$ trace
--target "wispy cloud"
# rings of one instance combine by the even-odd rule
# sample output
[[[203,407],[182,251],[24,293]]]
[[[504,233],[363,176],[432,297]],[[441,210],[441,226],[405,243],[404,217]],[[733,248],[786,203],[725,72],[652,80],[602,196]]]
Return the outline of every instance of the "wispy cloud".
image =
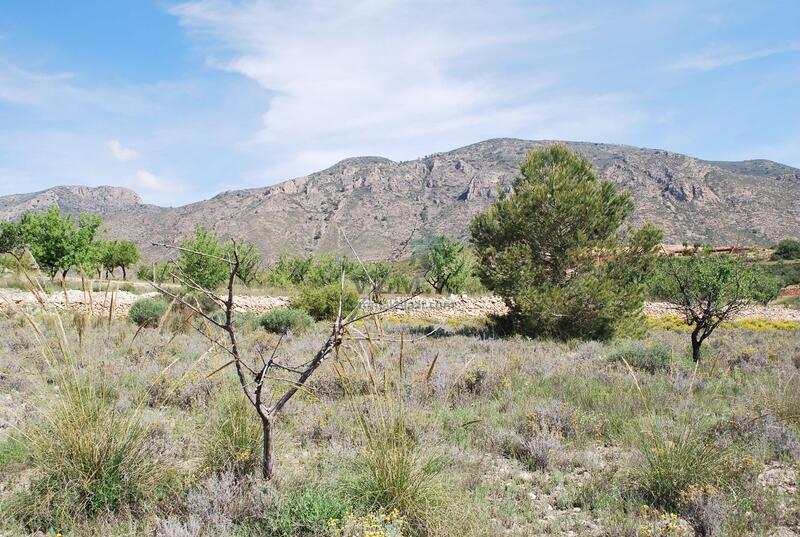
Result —
[[[106,142],[109,148],[113,157],[117,160],[124,162],[140,157],[140,153],[137,151],[131,148],[123,146],[119,140],[113,139]]]
[[[791,43],[786,46],[773,48],[764,48],[746,51],[716,50],[707,51],[697,55],[689,56],[679,60],[668,66],[669,70],[690,70],[709,71],[738,64],[766,58],[780,54],[795,52],[800,52],[800,43]]]
[[[608,139],[637,120],[638,114],[625,95],[606,92],[554,92],[560,82],[558,70],[539,69],[536,63],[550,47],[569,46],[570,39],[601,24],[599,18],[577,14],[567,19],[553,9],[515,0],[497,5],[471,3],[466,10],[461,2],[319,1],[288,3],[269,1],[236,2],[196,0],[172,8],[191,35],[206,47],[209,65],[254,79],[271,97],[262,114],[262,127],[250,140],[250,147],[280,155],[278,164],[265,173],[311,172],[344,157],[363,154],[379,154],[393,158],[408,158],[495,136],[530,136],[541,131],[559,137]],[[597,119],[585,117],[586,111],[598,112]],[[603,109],[592,107],[601,100]]]
[[[130,185],[133,189],[138,191],[142,190],[150,192],[163,193],[176,193],[183,190],[179,184],[175,182],[158,176],[146,170],[137,170],[135,178]]]

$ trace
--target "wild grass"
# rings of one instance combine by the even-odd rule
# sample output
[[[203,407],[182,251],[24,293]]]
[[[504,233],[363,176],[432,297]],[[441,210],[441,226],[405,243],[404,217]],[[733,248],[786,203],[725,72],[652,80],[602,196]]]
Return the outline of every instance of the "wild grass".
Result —
[[[391,364],[384,363],[383,371],[378,370],[377,350],[368,335],[369,344],[359,346],[356,356],[346,356],[346,363],[340,363],[336,370],[357,423],[363,445],[359,454],[350,466],[342,482],[343,491],[353,504],[368,512],[399,512],[409,523],[411,532],[417,535],[449,535],[469,523],[469,517],[463,505],[459,505],[454,491],[444,478],[448,463],[443,453],[421,438],[408,419],[402,394],[404,388],[403,367],[405,358],[402,347],[395,362]],[[366,395],[361,395],[355,390],[356,381],[362,374],[365,378]]]
[[[642,460],[632,468],[630,478],[633,489],[642,496],[646,504],[671,512],[675,511],[685,503],[694,491],[718,491],[723,494],[735,491],[742,475],[747,469],[749,459],[741,459],[731,447],[718,444],[699,423],[679,424],[664,424],[642,431],[638,439],[638,446]]]
[[[213,400],[210,414],[201,437],[203,468],[213,473],[232,472],[236,475],[245,475],[252,472],[260,463],[262,450],[262,434],[261,423],[239,387],[231,382],[226,382]]]
[[[337,357],[324,365],[281,417],[276,435],[276,479],[264,485],[257,472],[261,429],[229,370],[207,377],[228,358],[196,330],[177,330],[169,323],[143,330],[124,320],[62,318],[46,312],[4,312],[0,319],[0,483],[0,532],[21,536],[35,529],[61,531],[65,535],[185,536],[334,535],[328,519],[361,518],[395,509],[407,523],[403,535],[523,536],[534,535],[636,535],[642,525],[642,505],[678,515],[681,524],[709,534],[768,535],[797,525],[800,515],[796,494],[780,485],[761,485],[756,477],[769,468],[778,484],[797,467],[800,360],[800,330],[764,330],[723,326],[708,343],[702,364],[685,364],[689,341],[684,332],[654,329],[634,347],[670,349],[670,366],[608,360],[625,342],[557,342],[494,336],[471,327],[444,326],[432,337],[426,327],[400,320],[357,327]],[[109,460],[81,450],[90,437],[103,453],[128,453],[123,486],[100,486],[73,469],[87,467],[64,461],[88,459],[100,469],[91,476],[111,475]],[[287,362],[299,363],[311,356],[330,328],[319,322],[301,334],[285,334],[280,351]],[[246,354],[278,339],[254,323],[242,323],[237,334]],[[65,418],[63,379],[73,378],[93,403]],[[38,462],[31,453],[35,430],[43,447]]]
[[[97,386],[66,382],[59,386],[59,392],[32,425],[23,432],[22,441],[33,472],[31,483],[10,502],[9,513],[33,531],[65,527],[76,520],[122,510],[135,510],[155,498],[161,485],[164,471],[148,446],[147,438],[148,430],[135,410],[118,408],[107,390]]]

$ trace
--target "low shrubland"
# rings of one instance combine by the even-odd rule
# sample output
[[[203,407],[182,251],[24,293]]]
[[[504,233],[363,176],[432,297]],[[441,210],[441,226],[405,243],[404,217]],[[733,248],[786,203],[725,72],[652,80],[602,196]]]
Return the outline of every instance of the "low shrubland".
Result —
[[[796,526],[800,511],[796,490],[800,439],[799,330],[721,327],[705,348],[704,361],[694,365],[684,332],[654,327],[644,339],[603,342],[558,342],[517,337],[493,338],[484,331],[446,325],[426,339],[429,328],[388,320],[357,325],[337,358],[324,365],[280,416],[275,438],[276,478],[266,483],[259,476],[260,424],[238,387],[227,356],[197,330],[174,331],[169,322],[145,331],[124,320],[93,319],[59,318],[52,313],[9,313],[0,318],[0,329],[9,335],[0,341],[0,530],[6,534],[121,535],[325,536],[504,535],[640,535],[644,526],[665,536],[681,528],[702,535],[765,535]],[[331,328],[325,322],[280,335],[267,332],[251,319],[238,325],[238,343],[247,354],[281,340],[280,355],[307,361]]]

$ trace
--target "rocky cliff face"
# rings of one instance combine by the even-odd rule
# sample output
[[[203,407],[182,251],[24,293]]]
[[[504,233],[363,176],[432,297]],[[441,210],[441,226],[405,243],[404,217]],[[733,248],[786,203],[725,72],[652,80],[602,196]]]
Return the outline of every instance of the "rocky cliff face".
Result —
[[[226,192],[211,199],[178,208],[163,208],[135,203],[120,204],[101,212],[107,215],[107,225],[115,237],[133,239],[145,247],[153,241],[177,241],[191,233],[196,223],[213,228],[222,234],[254,241],[269,259],[284,251],[299,253],[348,250],[341,232],[345,232],[361,255],[372,258],[389,256],[415,229],[466,238],[469,219],[494,201],[499,189],[509,190],[521,159],[530,148],[546,143],[511,139],[496,139],[411,161],[397,162],[377,157],[349,158],[323,171],[265,188]],[[591,160],[599,174],[632,193],[636,207],[630,221],[636,225],[649,221],[665,229],[667,243],[706,242],[718,244],[769,244],[788,236],[800,236],[800,170],[769,161],[709,162],[670,152],[610,144],[567,143],[571,147]],[[4,201],[0,197],[0,214],[4,214]]]
[[[9,195],[0,197],[0,220],[10,220],[18,218],[26,210],[38,211],[48,209],[53,203],[69,214],[77,214],[83,212],[90,212],[103,215],[108,215],[127,208],[137,206],[142,203],[139,195],[135,192],[126,188],[109,186],[92,187],[82,186],[61,186],[34,193]]]

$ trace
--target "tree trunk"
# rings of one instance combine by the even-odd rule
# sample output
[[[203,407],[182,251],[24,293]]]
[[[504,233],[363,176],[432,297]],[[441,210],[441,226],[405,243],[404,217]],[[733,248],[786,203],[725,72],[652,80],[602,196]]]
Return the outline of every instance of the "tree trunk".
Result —
[[[262,418],[263,440],[262,478],[265,480],[271,480],[274,472],[274,460],[272,438],[272,420],[269,418]]]
[[[700,353],[700,349],[702,341],[698,338],[698,334],[696,332],[692,332],[691,336],[692,350],[692,358],[695,363],[699,362],[701,357]]]
[[[123,280],[125,281],[127,279],[126,274],[126,267],[123,265],[121,265],[121,267],[123,274]]]

